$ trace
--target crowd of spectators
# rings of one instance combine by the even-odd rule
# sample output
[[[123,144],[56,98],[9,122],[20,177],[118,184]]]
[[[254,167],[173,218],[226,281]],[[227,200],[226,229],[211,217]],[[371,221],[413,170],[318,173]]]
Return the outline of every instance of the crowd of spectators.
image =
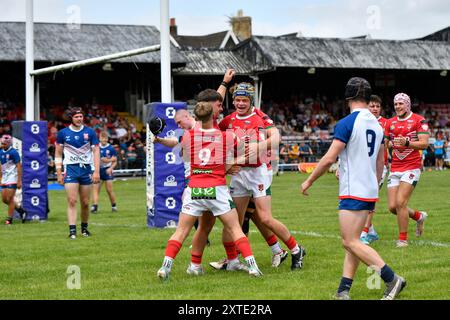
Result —
[[[273,119],[282,136],[282,142],[280,146],[280,163],[290,164],[302,162],[314,162],[325,153],[334,134],[334,128],[338,120],[345,116],[348,112],[345,101],[339,98],[331,99],[325,96],[318,95],[314,97],[298,95],[290,97],[289,101],[279,102],[270,101],[262,104],[261,109]],[[425,154],[428,159],[426,163],[433,161],[434,148],[433,144],[439,132],[442,132],[442,136],[446,143],[450,142],[450,104],[426,104],[414,98],[412,104],[413,111],[418,113],[425,117],[428,121],[431,133],[430,146]],[[394,108],[392,102],[383,103],[383,110],[382,115],[387,118],[394,116]],[[383,101],[393,101],[392,97],[383,97]]]
[[[24,107],[20,105],[15,104],[8,101],[0,101],[0,136],[4,134],[12,134],[12,122],[16,120],[24,119]]]
[[[346,115],[348,111],[343,100],[338,98],[332,99],[322,95],[312,96],[295,95],[290,97],[287,101],[277,102],[271,100],[262,104],[261,109],[272,118],[282,137],[280,148],[280,164],[294,164],[304,162],[316,162],[327,150],[331,142],[337,121]],[[113,110],[113,106],[98,104],[94,98],[93,103],[82,105],[85,115],[85,123],[97,132],[106,131],[110,138],[109,143],[115,147],[119,155],[116,169],[143,169],[145,165],[146,149],[145,145],[146,139],[145,125],[139,132],[136,125]],[[413,111],[418,113],[425,117],[428,121],[431,133],[429,148],[424,153],[424,165],[428,167],[434,166],[435,157],[434,142],[439,134],[445,142],[446,150],[450,140],[450,104],[427,104],[413,99]],[[73,98],[66,106],[53,105],[48,108],[43,108],[40,118],[48,121],[49,165],[49,172],[54,172],[54,147],[58,131],[69,124],[69,120],[65,114],[68,107],[75,105]],[[24,106],[0,101],[0,134],[12,132],[11,121],[24,119]],[[383,103],[383,116],[389,118],[394,115],[393,103]],[[383,101],[392,101],[391,97],[383,97]],[[450,157],[444,153],[444,159]]]

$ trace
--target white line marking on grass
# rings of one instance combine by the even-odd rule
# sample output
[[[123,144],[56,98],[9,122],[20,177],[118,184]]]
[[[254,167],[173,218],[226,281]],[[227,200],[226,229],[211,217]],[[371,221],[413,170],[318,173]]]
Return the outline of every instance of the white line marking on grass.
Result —
[[[450,243],[432,241],[424,240],[410,240],[409,243],[410,245],[421,246],[428,246],[437,247],[450,248]],[[316,232],[310,231],[306,231],[290,230],[291,233],[306,236],[320,238],[341,239],[341,237],[337,235],[327,234],[323,234]],[[145,226],[138,224],[111,224],[99,223],[93,222],[95,223],[90,223],[90,225],[102,227],[112,227],[133,228],[142,228]],[[221,232],[223,228],[215,227],[214,227],[212,231]],[[390,242],[394,243],[396,240],[379,240],[376,242]],[[259,230],[250,230],[251,233],[259,233]]]
[[[104,227],[116,227],[133,228],[143,228],[144,226],[145,225],[129,224],[109,224],[93,222],[94,223],[89,223],[89,225]]]

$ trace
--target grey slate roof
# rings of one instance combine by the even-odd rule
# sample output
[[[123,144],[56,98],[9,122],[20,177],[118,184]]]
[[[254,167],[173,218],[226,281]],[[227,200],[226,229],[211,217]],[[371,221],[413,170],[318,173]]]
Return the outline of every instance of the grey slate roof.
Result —
[[[69,62],[81,60],[118,52],[146,47],[160,43],[158,29],[152,26],[108,25],[82,24],[80,30],[68,28],[66,24],[46,23],[34,23],[35,61]],[[0,22],[0,61],[25,61],[25,23],[19,22]],[[158,51],[127,58],[116,60],[122,62],[153,63],[160,63],[160,53]],[[185,63],[185,58],[172,46],[171,55],[172,63]]]
[[[448,27],[443,29],[426,36],[418,40],[426,40],[439,41],[443,41],[450,42],[450,27]]]
[[[302,38],[291,35],[277,37],[263,36],[254,36],[250,39],[242,42],[235,48],[231,50],[200,49],[180,50],[172,46],[171,57],[173,64],[187,64],[184,69],[179,69],[178,74],[223,74],[227,67],[235,67],[239,75],[271,71],[279,67],[299,67],[377,69],[442,70],[450,70],[450,42],[448,41],[449,27],[419,40],[396,41],[388,40],[356,39]],[[35,23],[35,61],[67,62],[80,60],[117,52],[145,47],[159,43],[159,30],[153,26],[107,25],[82,24],[80,30],[71,30],[65,24],[43,23]],[[25,23],[17,22],[0,22],[0,61],[25,61]],[[160,64],[160,52],[154,52],[116,61]],[[224,32],[201,37],[216,45],[221,37],[223,41]]]
[[[338,68],[385,69],[437,70],[450,69],[450,43],[431,41],[399,41],[385,40],[351,39],[305,38],[254,36],[252,39],[261,50],[269,62],[274,67],[305,67]]]
[[[219,49],[220,46],[226,35],[228,31],[220,32],[202,36],[188,36],[178,35],[173,37],[182,48],[191,49]]]
[[[180,75],[196,75],[194,74],[202,75],[223,75],[227,68],[233,67],[238,75],[246,75],[252,73],[252,68],[248,61],[242,58],[237,52],[228,50],[185,50],[182,51],[187,61],[186,67],[179,72]]]

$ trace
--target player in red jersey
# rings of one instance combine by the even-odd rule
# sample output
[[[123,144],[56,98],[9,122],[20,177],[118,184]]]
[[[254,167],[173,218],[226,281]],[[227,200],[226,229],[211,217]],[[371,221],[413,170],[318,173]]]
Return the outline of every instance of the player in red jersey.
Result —
[[[277,267],[288,257],[288,252],[281,247],[277,237],[272,230],[267,227],[261,219],[261,216],[255,213],[256,209],[253,196],[251,197],[248,204],[245,212],[241,221],[242,227],[245,234],[247,235],[249,231],[249,220],[252,220],[255,225],[258,229],[272,251],[272,267]],[[232,245],[225,240],[222,240],[228,257],[219,261],[210,263],[211,266],[216,269],[223,269],[231,271],[241,270],[242,264],[239,264],[238,253]],[[271,150],[269,150],[266,155],[265,151],[262,155],[262,159],[267,166],[267,176],[268,180],[267,189],[270,189],[273,175],[271,164]],[[271,127],[273,123],[271,119],[263,112],[259,109],[253,108],[253,112],[265,122]],[[223,130],[227,129],[223,122],[218,126]],[[234,171],[231,175],[237,175],[238,171]],[[272,147],[276,150],[276,145]]]
[[[242,169],[231,177],[230,192],[236,205],[241,225],[251,196],[253,196],[256,209],[256,215],[264,227],[272,232],[285,243],[291,251],[292,261],[291,270],[302,269],[305,252],[303,247],[298,245],[295,239],[283,223],[273,218],[271,207],[271,194],[270,187],[272,180],[267,165],[268,159],[267,150],[271,150],[273,146],[277,146],[280,138],[278,130],[274,127],[271,119],[253,107],[254,93],[254,87],[248,83],[240,83],[233,94],[233,101],[236,111],[224,118],[219,124],[220,130],[232,130],[242,143],[238,149],[237,154],[238,159],[245,154],[245,162],[238,163]],[[224,244],[226,239],[224,234]]]
[[[200,102],[196,106],[193,113],[202,124],[201,128],[197,126],[184,134],[182,143],[183,149],[183,155],[191,164],[191,177],[187,190],[187,195],[184,199],[177,229],[168,242],[162,267],[158,270],[157,275],[162,280],[168,279],[175,258],[198,217],[206,211],[210,211],[221,220],[224,226],[224,231],[231,236],[232,240],[242,253],[249,267],[249,274],[253,276],[261,276],[262,274],[258,268],[248,240],[243,233],[239,223],[237,212],[228,190],[225,177],[229,150],[233,151],[235,143],[234,135],[222,132],[217,129],[213,128],[213,108],[211,103]],[[202,275],[201,256],[198,261],[192,261],[187,270],[188,274]]]
[[[225,72],[223,80],[217,91],[210,89],[204,90],[197,95],[197,102],[212,102],[214,111],[213,117],[214,121],[214,127],[218,127],[217,120],[223,110],[222,103],[230,83],[235,74],[235,70],[230,68]],[[215,216],[208,214],[204,214],[200,219],[200,226],[197,230],[192,240],[192,256],[201,256],[203,253],[205,240],[215,224]],[[252,215],[252,220],[258,228],[270,247],[273,253],[272,262],[272,266],[278,267],[281,263],[288,255],[287,251],[283,250],[280,245],[276,236],[268,229],[263,225],[256,215]],[[247,271],[246,266],[239,261],[237,252],[232,242],[224,241],[224,246],[227,253],[227,258],[220,261],[210,263],[211,266],[217,269],[225,269],[229,271]],[[240,166],[232,166],[226,173],[233,175],[240,171]],[[269,119],[267,115],[257,110],[258,115],[265,119]]]
[[[411,102],[409,96],[403,93],[398,93],[394,99],[394,104],[396,115],[388,121],[385,131],[385,136],[389,147],[393,148],[390,174],[388,178],[388,203],[389,209],[392,213],[397,215],[397,219],[399,228],[399,238],[397,242],[397,247],[406,247],[408,244],[408,216],[416,221],[416,236],[421,236],[424,228],[424,222],[427,217],[427,212],[414,210],[408,207],[408,202],[416,185],[419,180],[421,173],[421,156],[418,150],[423,150],[427,148],[429,144],[429,128],[426,121],[422,116],[415,114],[411,111]]]
[[[365,226],[361,234],[360,239],[363,243],[368,244],[379,239],[379,237],[373,226],[372,222],[373,216],[375,213],[375,209],[370,211],[369,212]],[[388,119],[381,116],[381,112],[382,108],[381,105],[382,101],[380,97],[376,95],[371,95],[368,107],[369,111],[376,117],[384,132]],[[388,153],[387,148],[385,148],[384,155],[384,165],[383,172],[380,183],[380,189],[382,188],[384,181],[388,171]]]

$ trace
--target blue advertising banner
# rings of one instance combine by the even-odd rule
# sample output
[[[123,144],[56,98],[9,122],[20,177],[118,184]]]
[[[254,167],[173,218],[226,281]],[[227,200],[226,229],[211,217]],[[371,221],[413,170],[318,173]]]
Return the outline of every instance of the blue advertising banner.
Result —
[[[150,141],[152,133],[147,129],[148,134],[147,149],[147,225],[150,227],[162,228],[167,227],[176,227],[182,204],[182,195],[185,185],[185,172],[184,163],[181,156],[179,147],[172,149],[159,144],[154,144]],[[156,117],[163,118],[166,122],[166,126],[163,132],[158,135],[160,137],[178,137],[182,135],[182,131],[177,126],[174,119],[176,111],[187,108],[186,103],[173,103],[169,104],[159,103],[152,103],[146,106],[147,110],[147,120]]]
[[[47,186],[48,182],[47,159],[47,148],[48,130],[46,121],[36,121],[32,122],[26,121],[17,121],[13,123],[13,135],[16,142],[16,148],[20,148],[22,164],[22,204],[23,208],[27,213],[27,220],[47,220],[48,216],[48,195]]]

